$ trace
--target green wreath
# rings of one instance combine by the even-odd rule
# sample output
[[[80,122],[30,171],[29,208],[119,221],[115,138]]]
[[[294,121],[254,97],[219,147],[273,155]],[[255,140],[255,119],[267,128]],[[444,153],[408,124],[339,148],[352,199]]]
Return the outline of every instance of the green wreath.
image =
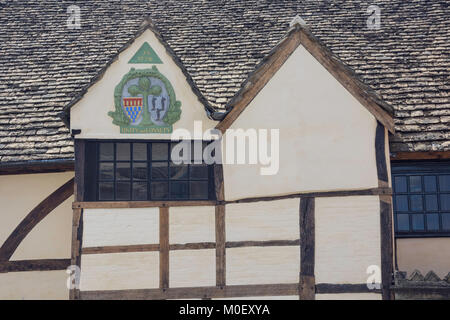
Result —
[[[144,108],[143,113],[143,120],[138,126],[149,127],[154,126],[154,124],[150,118],[150,114],[148,106],[148,96],[150,95],[159,96],[163,89],[157,85],[152,86],[150,77],[159,78],[164,84],[169,95],[170,105],[162,121],[168,125],[171,125],[180,119],[181,113],[181,102],[176,100],[174,89],[166,77],[161,74],[155,66],[150,69],[143,69],[137,70],[133,68],[124,76],[119,84],[115,88],[114,94],[115,110],[107,113],[113,118],[113,124],[123,127],[130,125],[130,120],[126,115],[122,107],[122,96],[123,88],[127,82],[138,77],[138,85],[133,85],[128,88],[128,92],[133,96],[143,95]]]

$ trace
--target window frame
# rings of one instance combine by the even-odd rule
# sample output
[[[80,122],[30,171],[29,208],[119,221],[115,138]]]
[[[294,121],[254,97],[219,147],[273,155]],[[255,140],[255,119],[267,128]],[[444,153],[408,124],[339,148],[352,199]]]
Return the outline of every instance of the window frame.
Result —
[[[450,230],[444,230],[442,226],[442,214],[450,214],[450,210],[445,210],[441,209],[440,194],[450,194],[450,191],[441,191],[439,184],[439,176],[450,175],[450,161],[446,160],[418,160],[416,161],[391,161],[391,176],[393,195],[393,218],[395,238],[417,238],[450,237]],[[408,214],[409,224],[409,231],[398,231],[397,220],[397,214]],[[423,214],[424,230],[417,231],[413,231],[412,224],[412,214]],[[438,214],[439,229],[435,230],[427,231],[427,214]],[[420,195],[422,198],[422,210],[414,211],[410,209],[410,195]],[[423,189],[419,192],[411,192],[409,181],[411,176],[421,176],[421,187]],[[408,211],[397,211],[396,196],[400,195],[406,195],[408,203]],[[397,176],[406,176],[406,192],[396,192],[395,179]],[[424,176],[435,176],[436,180],[435,185],[437,190],[428,192],[425,189]],[[436,195],[437,209],[432,211],[427,210],[426,195]]]
[[[203,179],[199,179],[191,178],[191,166],[196,163],[188,164],[187,174],[186,178],[180,179],[171,179],[171,164],[173,163],[170,156],[171,149],[171,145],[177,143],[184,141],[191,141],[191,147],[195,141],[202,141],[203,145],[213,141],[199,140],[174,140],[152,139],[85,139],[86,149],[84,163],[85,173],[84,177],[85,183],[84,197],[86,202],[173,202],[186,201],[190,202],[201,201],[212,201],[216,200],[215,186],[214,181],[214,164],[205,164],[203,160],[202,162],[207,168],[207,178]],[[130,178],[122,181],[130,183],[129,199],[117,199],[117,182],[122,180],[116,180],[117,168],[117,163],[130,163]],[[208,193],[208,198],[191,198],[190,191],[190,183],[196,181],[207,181]],[[151,145],[154,143],[165,143],[168,147],[168,153],[167,160],[152,160]],[[177,181],[187,182],[187,197],[183,198],[173,198],[170,192],[171,184]],[[158,181],[168,183],[167,196],[164,198],[152,198],[151,189],[151,184]],[[167,163],[167,179],[152,179],[152,165],[157,162]],[[133,200],[133,183],[142,181],[147,183],[146,191],[148,196],[143,200]],[[102,182],[109,182],[113,183],[113,199],[109,199],[99,200],[99,184]],[[113,163],[113,180],[100,180],[100,163],[107,162]],[[133,143],[141,143],[146,144],[147,160],[133,160]],[[100,160],[100,143],[113,143],[113,160]],[[117,143],[130,143],[130,156],[129,160],[117,160]],[[147,172],[145,180],[134,180],[133,169],[135,163],[147,163],[146,168]],[[94,153],[94,159],[92,159],[92,153]]]

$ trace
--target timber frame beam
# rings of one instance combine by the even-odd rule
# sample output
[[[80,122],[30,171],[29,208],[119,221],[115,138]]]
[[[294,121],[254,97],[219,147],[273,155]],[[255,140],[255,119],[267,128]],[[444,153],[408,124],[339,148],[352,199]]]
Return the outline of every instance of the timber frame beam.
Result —
[[[300,205],[299,215],[300,225],[300,264],[299,287],[299,300],[315,300],[315,198],[300,198]]]
[[[265,201],[271,201],[295,198],[307,198],[330,197],[362,196],[373,195],[391,195],[393,190],[389,187],[379,187],[375,188],[363,189],[344,190],[317,192],[303,192],[277,196],[253,197],[227,201],[218,199],[219,200],[197,201],[124,201],[118,202],[114,201],[104,202],[89,202],[77,201],[73,203],[73,209],[86,209],[133,208],[167,207],[196,206],[215,206],[239,203],[247,203]]]
[[[17,248],[23,240],[36,225],[41,221],[52,211],[73,194],[74,182],[73,178],[67,182],[46,198],[32,210],[28,214],[14,230],[4,243],[0,249],[0,261],[5,261],[9,260]]]
[[[223,133],[227,130],[276,73],[288,59],[301,43],[307,51],[354,97],[379,121],[391,132],[395,133],[393,114],[393,108],[382,100],[366,85],[362,83],[354,72],[340,60],[317,38],[312,33],[307,26],[296,24],[291,28],[286,36],[262,61],[244,83],[242,87],[226,106],[227,113],[223,120],[217,124],[216,128]]]
[[[70,259],[36,259],[32,260],[20,260],[6,261],[0,262],[0,273],[14,272],[31,271],[45,271],[64,270],[68,268],[71,263]]]
[[[302,300],[314,300],[317,293],[380,293],[380,290],[369,290],[366,284],[334,284],[316,283],[315,278],[315,198],[324,197],[366,196],[368,195],[391,198],[392,191],[387,181],[387,163],[381,163],[378,167],[378,177],[380,182],[378,187],[369,189],[298,193],[278,196],[246,198],[228,201],[224,200],[223,170],[220,165],[215,165],[215,178],[216,200],[210,201],[175,201],[87,202],[83,202],[82,197],[78,196],[73,204],[74,214],[74,234],[73,251],[76,259],[71,263],[80,266],[81,254],[91,254],[129,252],[160,251],[160,257],[159,288],[148,289],[83,291],[74,290],[71,299],[168,299],[201,298],[205,299],[216,298],[262,296],[288,296],[297,295]],[[149,244],[96,247],[88,247],[82,248],[81,242],[82,218],[84,209],[107,208],[144,208],[147,207],[158,207],[160,214],[160,243]],[[226,241],[225,218],[227,204],[282,200],[282,199],[299,198],[299,238],[295,240],[244,241]],[[255,247],[258,246],[298,246],[300,253],[300,271],[298,283],[286,284],[238,285],[227,285],[226,276],[226,248]],[[169,282],[169,251],[174,250],[194,250],[197,249],[216,249],[216,285],[212,287],[171,288]],[[172,207],[187,206],[215,206],[215,242],[169,244],[169,225],[170,209]],[[384,159],[384,137],[385,129],[381,124],[376,136],[377,160]],[[383,282],[388,274],[385,269]],[[79,184],[83,184],[83,179],[79,178]],[[383,290],[384,294],[389,285]],[[382,228],[382,232],[388,230]]]
[[[393,229],[393,218],[392,195],[384,195],[380,194],[380,239],[381,261],[382,298],[385,300],[389,300],[394,299],[390,288],[393,281],[393,267],[394,255],[393,240],[394,236]],[[375,148],[378,180],[380,188],[389,186],[389,175],[387,167],[388,156],[386,151],[387,143],[386,139],[387,133],[385,127],[379,122],[377,122],[375,141]]]
[[[240,241],[222,242],[224,240],[223,233],[219,231],[223,230],[219,228],[217,237],[223,239],[218,239],[218,243],[216,246],[216,242],[204,242],[175,244],[170,244],[168,251],[185,250],[218,249],[219,250],[217,257],[221,260],[218,262],[218,266],[223,265],[222,268],[224,268],[224,264],[222,255],[224,255],[224,249],[229,248],[258,247],[283,246],[300,246],[300,239],[294,240],[276,240],[254,241]],[[144,244],[142,245],[126,245],[110,246],[88,247],[83,247],[81,253],[84,254],[122,253],[127,252],[145,252],[160,251],[160,244]],[[218,279],[221,278],[220,287],[224,281],[224,272],[219,268],[217,272]]]
[[[429,151],[427,152],[392,152],[390,156],[391,161],[412,160],[450,160],[450,151]]]
[[[205,299],[218,298],[268,296],[296,296],[300,294],[298,283],[286,283],[282,284],[269,284],[247,285],[229,285],[221,287],[188,287],[178,288],[156,289],[105,290],[97,291],[80,291],[80,300],[104,300],[109,299],[132,300],[151,300],[174,299]],[[368,289],[366,284],[333,284],[319,283],[312,288],[313,292],[321,294],[352,293],[368,293],[379,294],[380,290],[372,290]]]

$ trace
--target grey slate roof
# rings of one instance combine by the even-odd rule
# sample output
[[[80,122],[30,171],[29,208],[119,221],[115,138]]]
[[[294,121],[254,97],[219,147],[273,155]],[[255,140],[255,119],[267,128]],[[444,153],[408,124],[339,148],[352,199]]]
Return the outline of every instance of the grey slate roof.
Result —
[[[447,1],[404,0],[359,1],[314,1],[248,0],[244,1],[198,0],[72,1],[0,0],[0,165],[25,161],[73,159],[73,147],[68,130],[58,116],[62,110],[133,36],[145,18],[149,16],[161,32],[162,37],[179,57],[201,92],[213,107],[221,109],[239,89],[242,83],[257,64],[283,36],[287,30],[289,22],[297,13],[307,22],[314,35],[322,41],[368,85],[395,108],[396,133],[391,142],[392,151],[450,151],[450,58],[450,25]],[[74,4],[81,6],[81,30],[71,30],[66,27],[67,7]],[[366,27],[367,6],[377,4],[381,10],[381,30],[371,30]]]

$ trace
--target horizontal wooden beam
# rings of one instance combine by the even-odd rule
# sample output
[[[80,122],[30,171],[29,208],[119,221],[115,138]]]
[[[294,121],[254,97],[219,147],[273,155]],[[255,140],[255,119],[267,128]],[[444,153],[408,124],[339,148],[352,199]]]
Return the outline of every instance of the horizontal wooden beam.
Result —
[[[96,202],[74,202],[72,206],[74,210],[79,208],[88,209],[98,209],[103,208],[107,209],[112,208],[139,208],[162,207],[172,207],[195,206],[214,206],[216,203],[216,201],[212,200],[213,201],[208,200],[204,201],[118,201]]]
[[[140,244],[138,245],[124,245],[108,246],[88,247],[82,248],[82,254],[99,254],[114,253],[137,252],[159,251],[159,244]]]
[[[136,252],[142,252],[159,251],[160,249],[159,244],[143,244],[141,245],[124,245],[110,246],[88,247],[82,249],[82,254],[98,254],[113,253]],[[225,247],[228,248],[251,247],[285,246],[296,246],[300,245],[300,239],[295,240],[277,240],[255,241],[234,241],[226,242]],[[173,251],[176,250],[190,250],[213,249],[217,248],[215,242],[200,242],[196,243],[174,244],[169,244],[169,250]]]
[[[255,241],[234,241],[226,242],[225,247],[228,248],[249,247],[256,247],[277,246],[296,246],[300,245],[300,239],[296,239],[298,240],[277,240]]]
[[[74,202],[72,208],[77,209],[82,208],[86,209],[105,208],[138,208],[161,207],[173,207],[196,206],[209,206],[239,203],[247,203],[263,201],[273,201],[293,198],[324,197],[337,197],[356,196],[379,195],[392,195],[392,189],[388,187],[383,187],[381,188],[374,188],[354,190],[323,191],[321,192],[304,192],[285,195],[260,197],[252,197],[234,200],[222,201],[209,200],[205,201],[122,201],[100,202]]]
[[[195,243],[177,244],[170,244],[169,246],[169,250],[188,250],[207,249],[214,249],[217,247],[216,246],[215,242],[203,242],[199,243]]]
[[[19,162],[11,164],[4,164],[0,166],[0,175],[10,175],[25,174],[48,173],[72,171],[74,171],[74,160],[64,160],[62,161],[39,161]]]
[[[253,197],[241,199],[236,200],[224,201],[224,204],[242,203],[246,203],[262,201],[271,201],[287,199],[294,198],[305,198],[328,197],[337,197],[356,196],[379,195],[392,195],[392,189],[387,187],[381,188],[375,188],[355,190],[328,191],[318,192],[307,192],[276,196],[264,197]]]
[[[80,291],[80,297],[84,300],[104,300],[108,299],[123,300],[147,300],[170,299],[220,298],[243,297],[280,296],[293,296],[299,294],[299,283],[291,283],[289,284],[269,284],[247,285],[232,285],[220,287],[188,287],[184,288],[148,289],[114,290],[88,291]],[[379,294],[382,292],[377,289],[370,290],[366,284],[336,284],[320,283],[315,286],[316,294],[333,294],[356,293],[370,293]]]
[[[71,259],[38,259],[34,260],[26,260],[6,261],[0,262],[0,273],[14,272],[31,271],[44,271],[61,270],[65,270],[71,263]]]
[[[351,293],[376,293],[380,294],[382,290],[376,289],[369,289],[367,284],[334,284],[324,283],[316,284],[316,294],[328,294]]]
[[[429,151],[427,152],[392,152],[390,157],[392,161],[399,160],[449,160],[450,158],[450,151],[446,151],[438,152]]]
[[[216,298],[239,297],[262,296],[283,296],[298,295],[298,282],[291,284],[272,284],[250,285],[238,285],[219,287],[195,287],[177,288],[155,289],[110,290],[98,291],[80,291],[80,297],[83,300],[103,300],[107,299],[138,300],[178,299],[201,298]]]

